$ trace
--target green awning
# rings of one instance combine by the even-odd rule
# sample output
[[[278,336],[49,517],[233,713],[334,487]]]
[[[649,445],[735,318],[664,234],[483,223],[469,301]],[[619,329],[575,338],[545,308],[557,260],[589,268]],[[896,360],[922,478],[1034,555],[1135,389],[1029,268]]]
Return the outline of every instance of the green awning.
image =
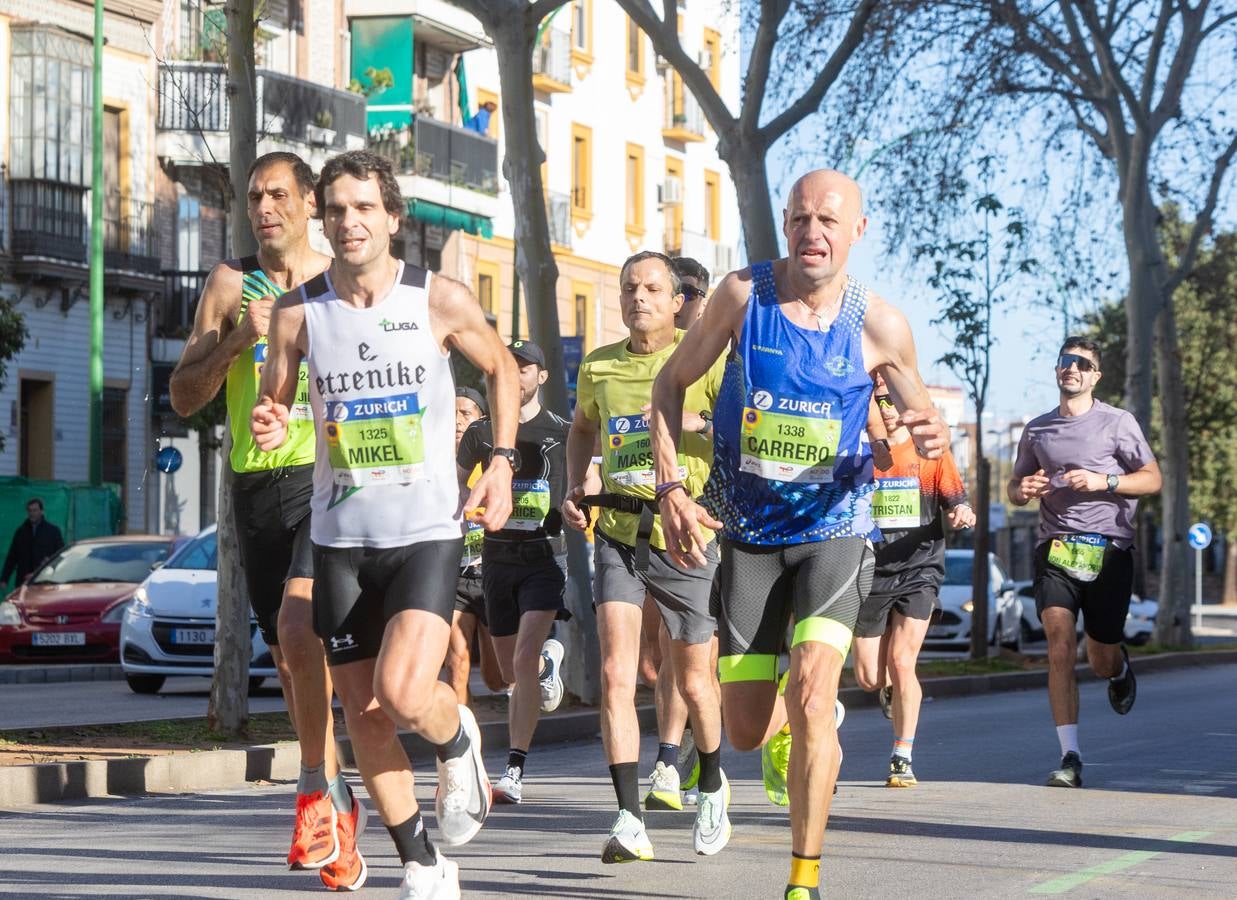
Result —
[[[477,235],[489,239],[493,237],[492,222],[489,218],[415,198],[408,201],[408,216],[429,225],[442,227],[453,230],[461,230],[469,234]]]

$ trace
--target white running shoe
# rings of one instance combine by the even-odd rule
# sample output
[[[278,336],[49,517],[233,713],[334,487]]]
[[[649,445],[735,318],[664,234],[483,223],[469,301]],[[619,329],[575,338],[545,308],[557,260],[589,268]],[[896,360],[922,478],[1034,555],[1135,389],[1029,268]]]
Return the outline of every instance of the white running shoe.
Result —
[[[845,706],[840,701],[835,699],[835,724],[836,728],[840,728],[844,721],[846,714]]]
[[[519,767],[509,766],[504,773],[493,786],[493,799],[495,803],[504,804],[519,804],[522,799],[522,771]]]
[[[727,845],[732,833],[732,828],[728,815],[728,808],[730,800],[730,786],[723,772],[721,776],[722,786],[717,792],[699,792],[696,818],[693,828],[693,842],[698,855],[715,855]]]
[[[600,860],[605,864],[654,860],[653,849],[641,820],[624,809],[620,811],[616,820],[611,829]]]
[[[564,645],[555,638],[548,638],[543,644],[540,655],[544,661],[544,673],[540,679],[541,697],[541,711],[546,713],[556,710],[561,703],[564,692],[564,688],[560,670],[565,651]]]
[[[466,706],[459,705],[460,722],[469,740],[469,749],[458,758],[437,762],[438,784],[435,799],[435,805],[439,831],[443,843],[449,846],[458,846],[466,843],[476,835],[487,817],[492,800],[491,786],[483,764],[480,732],[473,714]]]
[[[674,765],[667,766],[659,760],[649,778],[649,790],[644,799],[645,810],[672,810],[681,811],[683,807],[678,771]]]
[[[460,900],[461,894],[458,864],[443,857],[439,851],[435,848],[436,862],[432,867],[415,862],[406,863],[404,867],[399,900]]]

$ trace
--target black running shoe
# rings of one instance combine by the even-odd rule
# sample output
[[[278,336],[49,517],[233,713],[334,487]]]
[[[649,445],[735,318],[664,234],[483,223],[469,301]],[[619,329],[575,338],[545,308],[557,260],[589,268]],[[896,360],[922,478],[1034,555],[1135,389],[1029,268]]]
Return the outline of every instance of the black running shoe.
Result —
[[[883,714],[886,719],[892,720],[892,686],[886,686],[878,692],[878,700]]]
[[[1063,757],[1059,768],[1051,772],[1046,782],[1048,786],[1081,788],[1082,784],[1081,774],[1083,765],[1078,753],[1069,750]]]
[[[1127,714],[1135,703],[1136,695],[1136,680],[1128,655],[1126,648],[1123,644],[1121,650],[1126,669],[1125,676],[1108,680],[1108,695],[1111,707],[1119,714],[1123,715]]]

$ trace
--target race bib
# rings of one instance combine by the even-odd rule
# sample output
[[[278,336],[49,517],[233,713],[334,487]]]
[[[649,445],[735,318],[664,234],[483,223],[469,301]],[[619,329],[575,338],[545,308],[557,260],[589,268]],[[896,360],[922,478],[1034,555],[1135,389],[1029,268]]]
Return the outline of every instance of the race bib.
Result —
[[[919,527],[921,523],[920,512],[921,495],[919,478],[912,477],[882,477],[877,479],[872,501],[872,513],[874,521],[878,528],[891,531],[904,530]]]
[[[1068,534],[1051,539],[1048,561],[1079,581],[1088,582],[1096,580],[1102,568],[1107,538],[1097,534]]]
[[[765,390],[757,389],[752,391],[743,413],[741,440],[740,470],[772,481],[810,483],[830,483],[833,479],[833,468],[840,442],[841,420],[832,417],[832,404],[827,402],[778,397]]]
[[[655,487],[656,481],[653,467],[654,462],[647,416],[643,414],[611,417],[608,422],[608,445],[605,460],[605,472],[614,483],[625,487],[640,486]],[[683,456],[679,455],[679,479],[686,479],[687,473]]]
[[[548,480],[542,479],[527,480],[517,479],[512,481],[513,510],[504,528],[517,530],[532,531],[541,527],[550,510],[550,486]]]
[[[466,568],[480,562],[481,558],[485,532],[484,525],[469,521],[465,523],[464,550],[460,563],[461,569]]]
[[[299,365],[295,400],[289,411],[289,418],[293,420],[312,421],[313,417],[310,403],[308,377],[308,365],[303,359]],[[254,371],[255,383],[260,384],[262,370],[267,357],[268,345],[267,339],[263,336],[253,348],[254,356]]]
[[[324,427],[329,459],[336,485],[354,487],[376,484],[409,484],[420,476],[425,459],[422,417],[417,395],[413,393],[381,398],[326,402]]]

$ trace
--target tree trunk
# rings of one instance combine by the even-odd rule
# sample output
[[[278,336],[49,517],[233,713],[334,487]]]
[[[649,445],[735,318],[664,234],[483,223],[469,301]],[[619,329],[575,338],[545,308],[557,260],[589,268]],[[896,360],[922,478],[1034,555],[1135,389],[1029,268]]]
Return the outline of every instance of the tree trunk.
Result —
[[[1156,642],[1164,646],[1187,647],[1193,644],[1189,610],[1193,596],[1189,580],[1191,572],[1190,552],[1186,538],[1189,521],[1188,475],[1189,471],[1189,437],[1185,423],[1184,390],[1174,311],[1171,302],[1165,306],[1156,323],[1158,394],[1160,399],[1163,485],[1161,497],[1163,551],[1155,635]]]
[[[982,408],[977,408],[976,448],[977,498],[972,583],[971,659],[985,659],[988,655],[988,610],[989,574],[988,557],[990,542],[989,524],[990,520],[990,463],[983,454],[982,437]]]
[[[719,153],[727,164],[735,187],[748,261],[753,262],[775,259],[780,256],[778,222],[775,216],[765,158],[768,149],[753,141],[736,139],[721,142]]]
[[[223,465],[219,488],[217,546],[217,612],[213,677],[207,716],[211,730],[229,736],[243,734],[247,725],[249,659],[252,652],[248,599],[240,564],[231,496],[233,476],[231,465]],[[253,253],[257,244],[247,225],[247,172],[256,157],[256,81],[254,59],[254,0],[229,0],[227,5],[228,83],[227,87],[231,120],[229,167],[231,175],[231,230],[233,256],[240,257]],[[224,421],[223,459],[229,458],[231,446],[230,424]]]
[[[1237,605],[1237,542],[1230,535],[1225,534],[1225,551],[1222,604],[1230,606]]]

